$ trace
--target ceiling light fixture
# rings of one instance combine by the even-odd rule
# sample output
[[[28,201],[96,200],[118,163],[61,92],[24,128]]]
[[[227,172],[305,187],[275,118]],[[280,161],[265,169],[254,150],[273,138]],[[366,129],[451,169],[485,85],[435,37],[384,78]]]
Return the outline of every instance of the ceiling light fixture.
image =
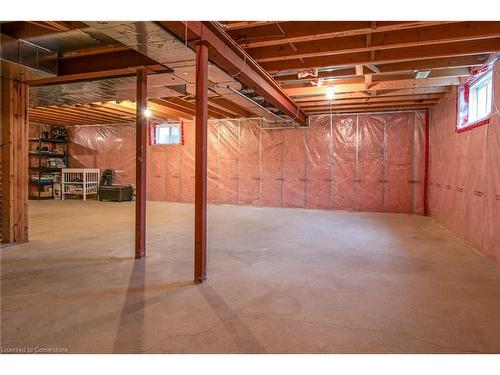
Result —
[[[149,118],[151,115],[151,110],[149,109],[145,109],[144,111],[144,115]]]
[[[430,69],[426,69],[426,70],[417,71],[415,75],[415,78],[418,79],[423,79],[428,78],[429,75],[431,71]]]
[[[326,98],[330,100],[334,99],[335,93],[335,91],[334,86],[328,86],[326,92]]]

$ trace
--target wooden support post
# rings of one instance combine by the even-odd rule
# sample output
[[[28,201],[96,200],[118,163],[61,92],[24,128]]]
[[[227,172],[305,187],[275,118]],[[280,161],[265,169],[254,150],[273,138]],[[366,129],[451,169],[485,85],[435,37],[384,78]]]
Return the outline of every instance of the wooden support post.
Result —
[[[206,237],[207,201],[207,125],[208,117],[208,46],[201,41],[196,47],[196,117],[195,156],[195,244],[194,249],[195,254],[194,281],[201,284],[206,278]]]
[[[145,69],[137,69],[136,110],[136,191],[135,214],[135,259],[139,259],[145,256],[146,252],[145,239],[146,241],[146,159],[147,137],[147,129],[148,121],[144,111],[147,109],[147,75]]]
[[[423,202],[423,216],[429,216],[428,199],[429,172],[430,162],[430,128],[429,109],[426,109],[425,115],[424,132],[425,136],[424,145],[424,179],[423,194],[422,198]]]
[[[1,77],[1,84],[1,179],[2,201],[1,212],[2,232],[1,243],[16,243],[28,241],[28,131],[28,84]]]

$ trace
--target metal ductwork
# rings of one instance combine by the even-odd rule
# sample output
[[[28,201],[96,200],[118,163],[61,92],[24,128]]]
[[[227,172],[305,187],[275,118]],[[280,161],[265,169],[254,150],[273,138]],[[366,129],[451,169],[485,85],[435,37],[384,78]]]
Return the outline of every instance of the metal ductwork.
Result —
[[[194,51],[188,46],[180,41],[177,37],[155,22],[111,22],[85,22],[90,28],[83,31],[95,31],[105,35],[129,47],[174,70],[171,75],[185,83],[187,95],[195,96],[195,84],[196,56]],[[209,64],[208,78],[210,82],[209,97],[221,96],[244,108],[255,115],[264,118],[269,121],[285,121],[286,117],[280,116],[280,112],[275,113],[276,107],[270,106],[272,110],[265,107],[268,103],[259,103],[251,97],[258,96],[252,90],[244,87],[235,79],[213,64]]]
[[[13,38],[4,34],[0,34],[0,59],[42,74],[47,77],[56,76],[58,73],[58,54],[49,50],[26,41]]]

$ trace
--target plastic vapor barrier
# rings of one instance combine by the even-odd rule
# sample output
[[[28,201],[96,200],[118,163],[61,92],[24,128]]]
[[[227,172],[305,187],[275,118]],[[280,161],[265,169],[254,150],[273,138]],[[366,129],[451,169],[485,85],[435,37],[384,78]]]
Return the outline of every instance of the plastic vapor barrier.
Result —
[[[97,126],[93,125],[83,126],[74,126],[68,127],[68,137],[70,141],[69,148],[69,166],[72,168],[100,168],[101,172],[105,169],[114,169],[116,172],[115,183],[119,184],[126,183],[131,183],[135,184],[135,126],[128,124],[122,125],[109,125]]]
[[[221,120],[208,122],[208,199],[210,203],[281,207],[293,207],[410,213],[422,213],[422,205],[424,157],[424,112],[408,112],[404,113],[345,115],[324,115],[311,117],[310,128],[292,128],[268,130],[267,125],[257,120]],[[70,128],[70,166],[75,167],[115,169],[117,173],[117,183],[135,183],[135,148],[134,144],[135,124],[122,125],[78,126]],[[184,145],[153,145],[148,147],[147,160],[147,195],[149,200],[184,202],[194,202],[194,176],[195,122],[184,122]]]
[[[500,67],[498,63],[493,72],[493,91],[492,110],[488,124],[466,130],[459,133],[455,132],[456,116],[456,89],[447,94],[431,112],[431,150],[429,192],[430,215],[435,218],[488,256],[500,260],[500,114]]]

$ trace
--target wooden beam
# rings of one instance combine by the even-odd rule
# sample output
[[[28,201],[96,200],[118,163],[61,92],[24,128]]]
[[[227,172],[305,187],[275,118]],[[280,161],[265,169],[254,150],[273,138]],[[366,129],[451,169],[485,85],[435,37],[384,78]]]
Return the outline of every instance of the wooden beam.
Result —
[[[443,94],[449,92],[449,87],[438,86],[436,87],[427,87],[411,89],[405,89],[393,90],[381,92],[377,92],[376,97],[384,97],[405,96],[409,96],[427,94],[434,94],[439,93]],[[370,98],[371,96],[365,92],[354,92],[350,93],[346,93],[342,94],[336,93],[335,96],[335,100],[344,99]],[[325,100],[325,93],[317,95],[312,95],[295,98],[295,100],[298,104],[302,106],[302,103],[312,101]]]
[[[71,56],[66,57],[59,60],[59,75],[71,75],[128,68],[134,68],[152,66],[158,66],[159,64],[154,60],[132,49],[127,49],[123,50],[113,50],[110,52],[99,53]]]
[[[70,121],[75,120],[79,121],[81,123],[85,123],[86,120],[89,123],[93,123],[97,122],[103,124],[104,124],[110,121],[114,122],[119,121],[124,121],[119,118],[114,116],[113,117],[106,113],[86,112],[85,108],[79,108],[76,106],[63,105],[61,106],[56,106],[40,107],[30,108],[30,113],[33,114],[37,113],[37,114],[55,117],[59,117]]]
[[[193,120],[194,118],[193,116],[185,111],[172,108],[172,107],[162,104],[158,104],[155,101],[151,100],[149,105],[149,109],[155,113],[158,113],[163,114],[173,119],[182,119]]]
[[[368,97],[349,99],[335,99],[331,101],[327,100],[320,100],[304,102],[301,102],[301,106],[305,111],[309,107],[321,106],[325,106],[341,104],[351,104],[374,103],[387,102],[408,101],[413,100],[411,101],[426,100],[424,99],[438,100],[443,97],[444,94],[438,94],[429,94],[410,96],[400,96],[378,97]]]
[[[460,82],[458,78],[428,78],[426,79],[411,79],[391,81],[382,81],[384,82],[373,83],[369,89],[367,89],[364,83],[342,84],[334,85],[335,89],[335,94],[374,90],[378,91],[385,90],[409,89],[429,87],[458,85]],[[327,86],[317,87],[312,86],[308,87],[301,87],[286,89],[287,94],[293,97],[296,96],[305,96],[326,95]]]
[[[170,98],[169,100],[157,99],[162,102],[162,106],[163,105],[174,108],[178,108],[180,110],[188,112],[194,116],[196,112],[195,104],[187,101],[180,98]],[[208,107],[208,111],[209,117],[218,118],[230,118],[235,116],[232,113],[222,108],[209,104]]]
[[[367,64],[366,67],[370,69],[372,72],[376,73],[380,73],[380,69],[374,65],[372,64]]]
[[[171,69],[160,64],[146,56],[132,49],[120,47],[111,49],[107,48],[103,48],[101,53],[97,50],[91,53],[70,55],[66,57],[59,59],[58,68],[58,77],[53,77],[28,81],[31,87],[56,85],[67,83],[85,82],[95,80],[109,78],[131,77],[136,75],[137,68],[146,68],[146,74],[153,74],[173,72]]]
[[[324,105],[309,107],[308,106],[307,111],[328,110],[331,108],[334,109],[349,109],[368,108],[391,107],[397,108],[401,106],[416,105],[429,105],[436,104],[439,100],[431,99],[416,102],[413,100],[399,101],[395,101],[379,103],[370,102],[353,104],[340,104]]]
[[[206,281],[207,237],[207,158],[208,116],[208,48],[207,44],[201,42],[196,45],[196,117],[195,140],[195,227],[194,250],[195,263],[194,266],[194,282],[199,283]]]
[[[247,49],[248,53],[259,63],[275,61],[290,60],[301,58],[305,59],[314,57],[386,50],[462,42],[500,37],[500,22],[463,22],[415,29],[401,30],[385,33],[377,33],[372,36],[370,45],[366,46],[366,38],[362,35],[322,40],[311,42],[295,43],[293,49],[288,46],[277,46]]]
[[[59,119],[75,123],[76,124],[92,124],[97,121],[93,118],[88,118],[84,116],[71,114],[72,113],[65,113],[57,108],[43,107],[39,107],[30,109],[30,114],[36,114],[40,116],[44,116],[47,119]]]
[[[116,121],[121,119],[115,115],[111,115],[107,113],[100,113],[94,110],[76,106],[63,105],[58,107],[64,113],[76,114],[85,118],[93,119],[98,121],[102,121],[104,125],[107,121]]]
[[[235,30],[245,28],[249,28],[256,27],[269,24],[275,24],[278,22],[274,21],[243,21],[239,22],[237,21],[235,22],[229,22],[225,24],[224,29],[227,30]]]
[[[482,66],[489,56],[487,54],[481,55],[462,56],[450,58],[427,59],[412,61],[382,64],[377,67],[381,74],[389,74],[409,72],[414,72],[419,70],[428,69],[432,70],[431,74],[438,76],[446,76],[446,73],[441,73],[444,75],[437,75],[443,70],[451,72],[448,76],[461,76],[466,68],[468,72],[471,67]],[[345,68],[328,71],[319,72],[317,78],[324,78],[351,77],[356,75],[354,66],[353,68]],[[297,73],[291,73],[277,76],[274,78],[279,82],[294,81],[298,81]],[[300,80],[310,81],[313,77],[307,77]],[[453,69],[458,69],[459,75],[454,75]]]
[[[11,80],[5,77],[1,77],[1,158],[1,162],[2,216],[1,243],[18,243],[28,241],[28,139],[29,135],[28,100],[28,86],[24,83]]]
[[[468,68],[473,67],[482,66],[488,57],[488,54],[480,54],[478,55],[460,56],[443,58],[425,59],[392,63],[388,63],[377,65],[381,73],[389,73],[405,71],[415,71],[427,69],[437,70],[448,69]]]
[[[376,51],[372,61],[370,52],[363,52],[350,54],[343,54],[282,61],[277,61],[261,63],[262,67],[271,73],[281,71],[324,67],[347,66],[370,64],[382,64],[386,63],[428,59],[482,54],[494,52],[498,50],[500,43],[500,38],[488,39],[455,43],[450,43],[442,45],[435,45]]]
[[[259,32],[247,32],[243,34],[241,31],[229,31],[230,35],[245,49],[263,47],[277,45],[285,45],[291,43],[297,43],[357,35],[362,35],[370,33],[383,33],[396,30],[401,30],[442,24],[450,22],[437,21],[423,22],[419,21],[397,22],[377,22],[376,28],[372,28],[371,21],[343,21],[333,22],[329,21],[321,22],[316,21],[304,22],[290,21],[292,22],[281,22],[280,26],[285,30],[285,34],[273,32],[270,28],[261,27]]]
[[[86,106],[90,108],[97,109],[100,111],[108,113],[113,114],[122,118],[128,118],[136,120],[135,119],[135,111],[131,113],[125,109],[119,108],[120,109],[114,108],[110,108],[105,105],[109,103],[103,102],[105,103],[94,103],[84,104],[84,106]]]
[[[136,75],[136,67],[129,68],[123,68],[90,72],[62,75],[56,77],[46,78],[28,81],[29,85],[32,87],[47,86],[91,81],[112,78],[117,78],[132,77]],[[170,72],[170,70],[160,65],[146,65],[145,67],[148,74],[157,74]]]
[[[33,23],[21,21],[15,21],[13,22],[3,22],[1,26],[1,31],[5,34],[17,39],[27,39],[50,35],[60,33],[62,30],[57,30],[53,27],[49,27]],[[63,25],[69,30],[75,30],[81,28],[85,28],[88,26],[82,22],[76,21],[68,21],[63,23],[59,21],[58,23]]]
[[[107,102],[102,104],[105,108],[114,109],[120,111],[120,110],[127,113],[136,115],[137,109],[136,103],[129,101],[123,101],[118,104]],[[178,119],[178,115],[171,113],[167,114],[167,109],[165,108],[160,112],[155,109],[150,109],[152,113],[151,118],[155,118],[161,120]]]
[[[209,102],[210,102],[215,105],[219,105],[236,114],[241,117],[252,117],[253,115],[252,113],[248,111],[244,108],[230,101],[223,97],[215,97],[213,98],[209,98]]]
[[[425,104],[423,105],[407,105],[394,107],[394,106],[383,107],[373,108],[354,108],[332,109],[333,110],[327,109],[321,110],[307,111],[308,115],[325,114],[330,113],[351,113],[374,112],[393,112],[411,110],[422,110],[434,106]]]
[[[195,103],[190,103],[180,98],[175,98],[165,99],[159,98],[157,99],[152,99],[151,102],[170,108],[183,112],[188,115],[193,119],[196,113]]]
[[[236,78],[244,85],[251,88],[258,94],[263,96],[267,101],[281,110],[301,125],[306,125],[307,118],[301,110],[286,94],[272,78],[269,74],[251,59],[247,55],[215,22],[200,22],[196,21],[184,22],[174,22],[162,21],[161,24],[184,41],[186,30],[188,35],[188,40],[194,41],[203,38],[209,45],[209,57],[212,62],[217,65],[227,73]]]
[[[146,255],[146,166],[147,134],[148,120],[145,114],[147,107],[147,75],[144,69],[138,69],[137,74],[136,105],[136,191],[135,214],[135,259],[140,259]]]
[[[94,114],[102,118],[124,122],[126,122],[126,121],[123,114],[113,113],[110,112],[104,108],[100,107],[93,107],[85,105],[79,104],[73,106],[77,108],[80,110],[85,113]],[[132,118],[133,117],[127,116],[126,120],[131,120]]]
[[[30,114],[30,123],[38,123],[45,124],[49,122],[50,123],[56,125],[69,126],[74,125],[73,123],[61,120],[56,119],[52,120],[49,121],[46,117],[43,116],[39,117],[38,115],[34,114]]]

